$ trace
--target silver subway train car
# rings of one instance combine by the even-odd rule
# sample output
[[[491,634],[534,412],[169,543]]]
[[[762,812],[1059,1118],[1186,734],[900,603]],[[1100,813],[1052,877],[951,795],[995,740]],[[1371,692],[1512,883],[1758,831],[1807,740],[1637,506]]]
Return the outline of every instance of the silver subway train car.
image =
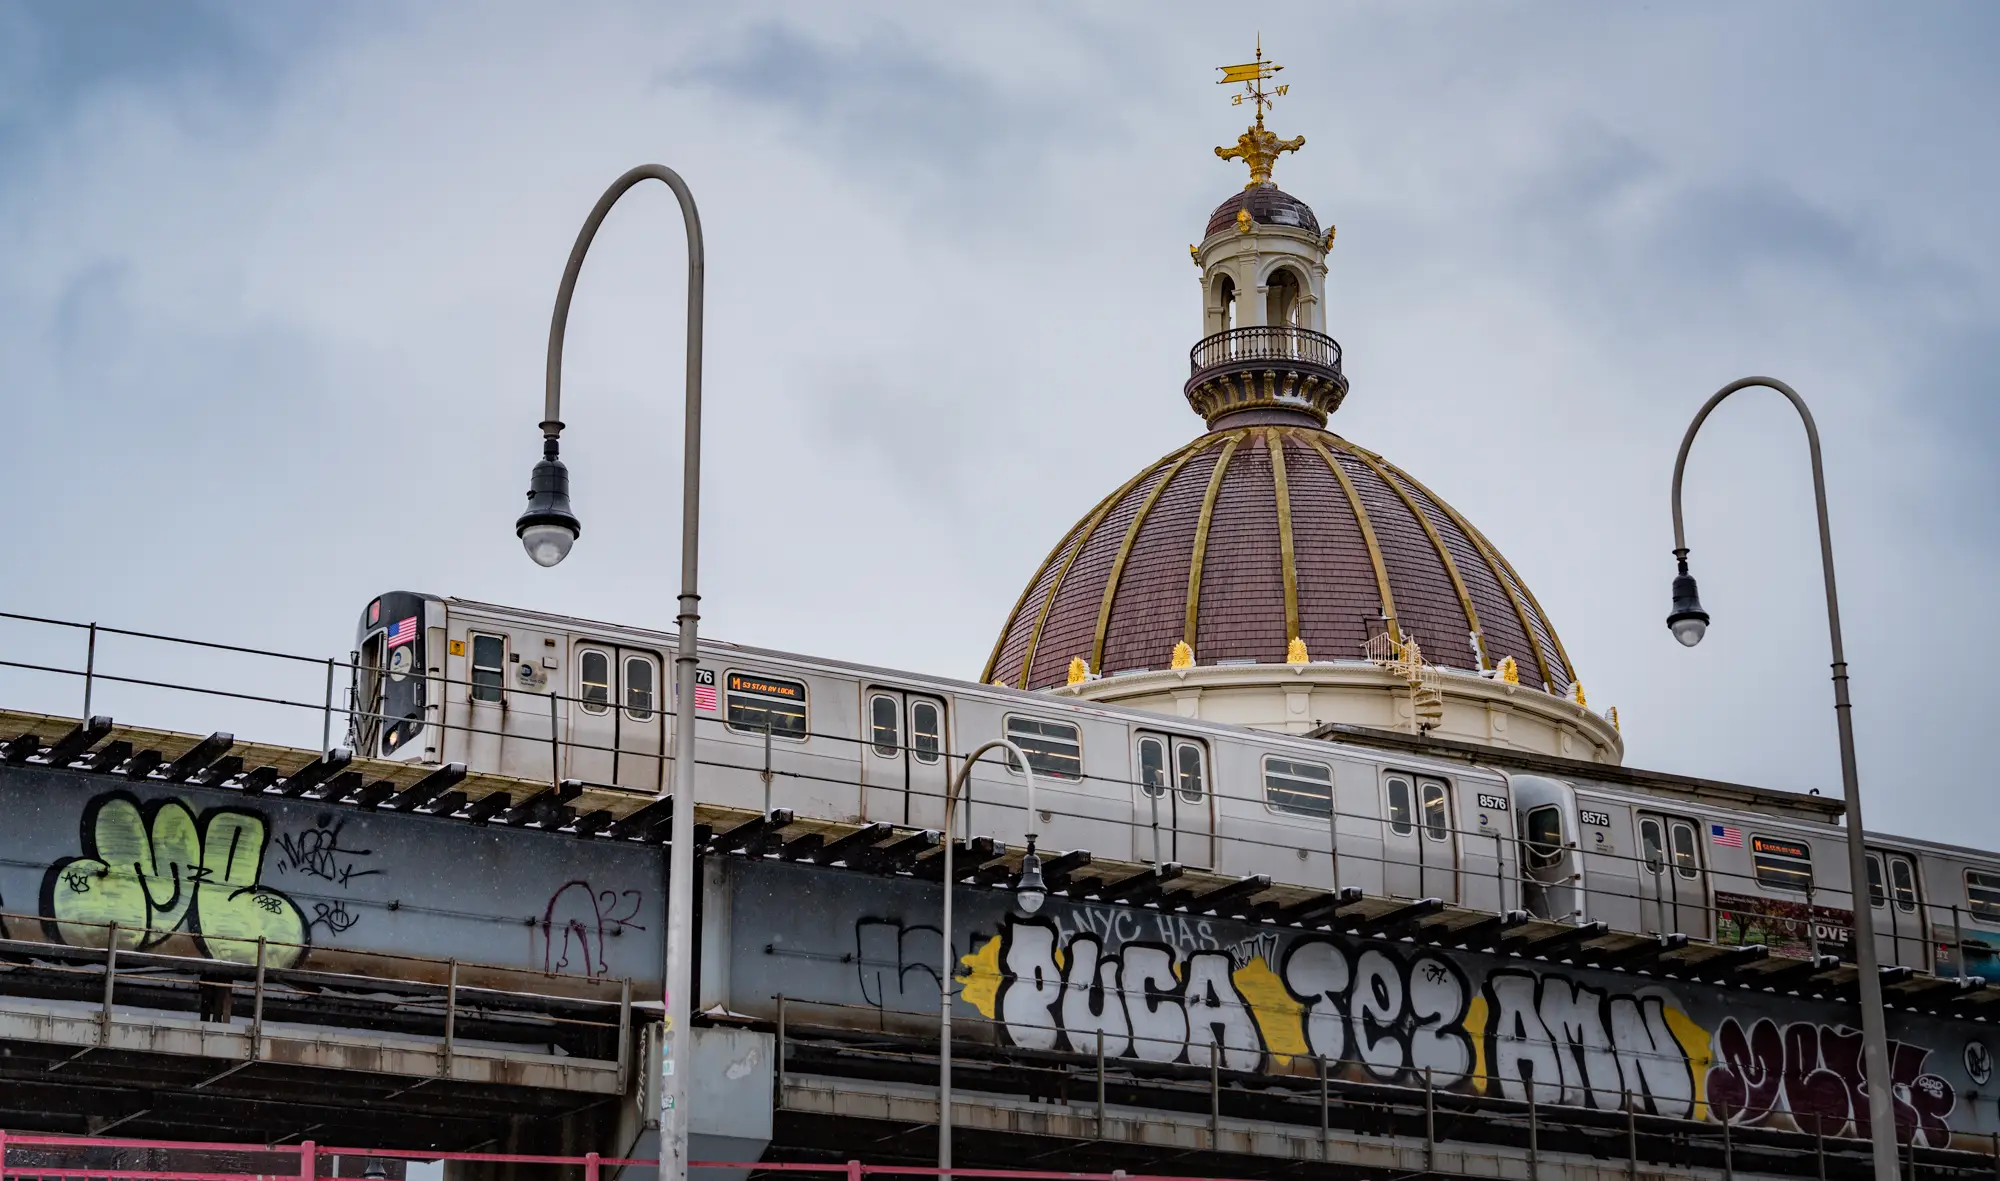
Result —
[[[438,596],[393,592],[369,603],[359,625],[351,745],[365,755],[660,792],[667,785],[671,729],[684,714],[694,719],[702,800],[823,818],[941,829],[947,779],[969,749],[1003,736],[1022,748],[1034,772],[1041,847],[1330,889],[1416,899],[1721,943],[1760,944],[1793,956],[1848,954],[1853,901],[1838,803],[1830,799],[1340,726],[1296,736],[703,639],[695,702],[672,701],[672,634]],[[2000,979],[2000,855],[1871,833],[1866,890],[1883,963],[1914,971]],[[1030,830],[1021,770],[995,758],[973,768],[962,813],[966,832],[1016,843]]]

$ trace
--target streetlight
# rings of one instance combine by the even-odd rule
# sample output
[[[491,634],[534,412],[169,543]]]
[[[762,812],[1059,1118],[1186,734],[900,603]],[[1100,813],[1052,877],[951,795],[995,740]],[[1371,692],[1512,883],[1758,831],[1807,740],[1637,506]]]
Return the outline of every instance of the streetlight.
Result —
[[[1746,387],[1763,386],[1784,394],[1801,416],[1809,443],[1831,644],[1831,666],[1844,792],[1854,942],[1864,1040],[1864,1055],[1876,1181],[1897,1181],[1899,1164],[1880,975],[1869,904],[1863,893],[1866,877],[1866,851],[1848,691],[1848,679],[1839,616],[1820,440],[1813,417],[1801,397],[1784,382],[1764,377],[1747,377],[1721,388],[1698,412],[1688,430],[1677,457],[1672,484],[1672,512],[1678,573],[1673,584],[1673,611],[1666,622],[1679,642],[1691,648],[1703,638],[1709,619],[1699,602],[1694,579],[1689,573],[1681,501],[1684,468],[1693,440],[1710,413],[1728,396]]]
[[[990,741],[974,750],[949,784],[945,800],[943,869],[942,970],[940,975],[941,1011],[940,1085],[938,1160],[940,1170],[951,1168],[951,1099],[953,972],[952,916],[955,879],[953,870],[955,839],[952,828],[957,801],[964,790],[974,764],[990,750],[1006,750],[1011,762],[1020,767],[1026,779],[1026,847],[1016,889],[1016,901],[1022,911],[1033,916],[1046,901],[1046,890],[1036,852],[1034,774],[1025,754],[1017,744],[1004,739]]]
[[[663,1053],[660,1106],[662,1181],[685,1181],[688,1171],[687,1075],[675,1066],[691,1063],[690,1023],[695,814],[693,701],[697,664],[698,595],[697,591],[704,250],[698,213],[689,188],[675,171],[657,164],[631,168],[604,192],[584,223],[567,262],[554,307],[547,352],[543,458],[534,467],[527,511],[517,520],[517,532],[532,560],[547,568],[563,561],[581,530],[569,503],[567,470],[559,459],[561,362],[566,323],[576,281],[593,237],[617,200],[642,180],[660,180],[673,191],[683,214],[688,242],[688,274],[681,556],[682,570],[677,619],[675,724],[673,730],[672,823],[666,977],[663,994],[663,1019],[667,1035]]]

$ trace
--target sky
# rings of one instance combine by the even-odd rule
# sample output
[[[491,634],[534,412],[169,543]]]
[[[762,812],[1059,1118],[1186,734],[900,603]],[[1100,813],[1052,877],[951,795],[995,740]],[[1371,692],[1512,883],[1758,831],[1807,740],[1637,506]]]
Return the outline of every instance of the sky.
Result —
[[[1201,317],[1186,246],[1242,179],[1210,150],[1243,130],[1213,67],[1247,58],[1257,32],[1292,86],[1271,126],[1308,139],[1277,179],[1335,226],[1327,310],[1353,390],[1330,426],[1401,465],[1460,509],[1511,559],[1557,624],[1594,707],[1618,705],[1632,765],[1795,790],[1840,791],[1809,471],[1797,417],[1768,390],[1737,395],[1706,426],[1688,470],[1688,534],[1712,630],[1692,652],[1669,637],[1669,478],[1682,431],[1711,391],[1749,373],[1785,378],[1812,404],[1823,438],[1869,828],[2000,848],[1981,733],[2000,713],[1992,656],[2000,429],[2000,120],[2000,11],[1988,5],[1346,3],[1207,5],[165,5],[0,2],[0,503],[10,507],[0,610],[300,653],[344,656],[368,599],[404,588],[659,627],[671,623],[677,579],[684,244],[670,195],[647,185],[613,210],[584,269],[568,331],[564,449],[585,534],[564,566],[533,567],[511,532],[536,455],[549,305],[578,225],[608,182],[642,161],[679,169],[701,203],[709,260],[702,571],[704,635],[924,672],[976,677],[1007,611],[1053,541],[1102,495],[1200,429],[1179,392]],[[324,671],[104,640],[107,668],[317,703]],[[314,714],[102,685],[94,709],[142,723],[316,742]],[[81,632],[0,625],[0,660],[76,667]],[[0,704],[75,713],[75,678],[0,670]]]

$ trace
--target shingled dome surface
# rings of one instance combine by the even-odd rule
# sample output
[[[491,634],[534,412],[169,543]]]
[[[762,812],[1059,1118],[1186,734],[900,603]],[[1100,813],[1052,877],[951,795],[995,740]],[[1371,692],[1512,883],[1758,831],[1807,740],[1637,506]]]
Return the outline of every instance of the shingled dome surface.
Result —
[[[1397,628],[1415,638],[1431,664],[1466,670],[1490,670],[1512,655],[1522,684],[1565,694],[1576,676],[1549,620],[1505,558],[1462,516],[1401,470],[1330,431],[1289,423],[1215,430],[1155,462],[1106,498],[1065,534],[1033,577],[1004,627],[982,679],[1032,689],[1064,685],[1073,658],[1102,675],[1169,668],[1177,642],[1188,641],[1197,664],[1286,664],[1292,637],[1302,640],[1313,660],[1361,660],[1370,634]]]

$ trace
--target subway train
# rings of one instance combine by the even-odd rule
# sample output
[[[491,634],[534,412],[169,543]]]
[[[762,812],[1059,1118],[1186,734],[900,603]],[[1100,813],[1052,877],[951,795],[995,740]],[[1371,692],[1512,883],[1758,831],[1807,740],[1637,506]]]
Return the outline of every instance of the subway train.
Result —
[[[1587,763],[1333,727],[1311,736],[1269,732],[1001,687],[783,653],[703,638],[694,710],[702,800],[821,818],[942,829],[947,778],[969,750],[998,737],[1017,743],[1034,771],[1040,847],[1330,889],[1342,888],[1572,922],[1603,921],[1616,930],[1766,947],[1796,956],[1851,954],[1851,891],[1840,805],[1820,797]],[[374,757],[658,791],[669,782],[672,634],[426,594],[391,592],[366,605],[357,636],[349,744]],[[1922,972],[2000,979],[2000,855],[1904,838],[1870,835],[1867,891],[1882,963]],[[967,832],[1016,843],[1028,832],[1024,777],[1008,756],[984,759],[971,772],[960,810]]]

